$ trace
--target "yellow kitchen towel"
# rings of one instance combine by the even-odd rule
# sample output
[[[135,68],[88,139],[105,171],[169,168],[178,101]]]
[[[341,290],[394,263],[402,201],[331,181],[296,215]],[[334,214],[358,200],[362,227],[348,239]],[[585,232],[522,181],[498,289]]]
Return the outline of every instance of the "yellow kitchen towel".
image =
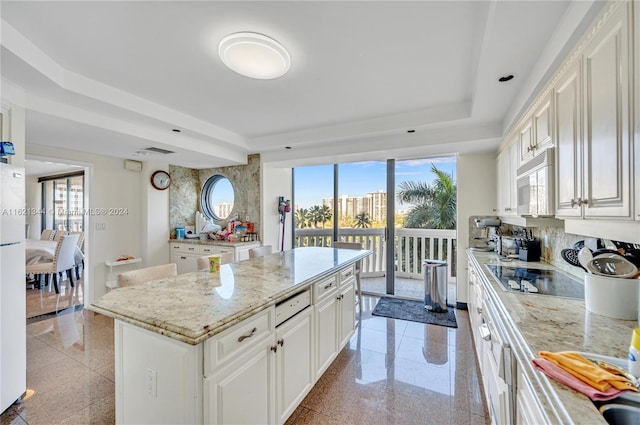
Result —
[[[576,352],[569,351],[561,352],[555,352],[540,351],[539,355],[543,358],[555,364],[572,375],[595,388],[601,391],[605,391],[611,387],[622,390],[627,390],[638,391],[631,381],[623,376],[612,373],[594,364]]]

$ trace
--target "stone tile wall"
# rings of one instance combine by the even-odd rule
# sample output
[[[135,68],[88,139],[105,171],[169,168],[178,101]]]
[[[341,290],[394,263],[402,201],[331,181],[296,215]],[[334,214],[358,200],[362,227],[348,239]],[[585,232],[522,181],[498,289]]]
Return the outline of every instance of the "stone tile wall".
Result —
[[[175,237],[175,227],[180,226],[194,225],[196,211],[202,212],[200,201],[200,193],[204,184],[208,178],[218,174],[228,178],[234,189],[234,207],[230,217],[237,216],[240,220],[253,221],[255,225],[255,231],[261,236],[260,221],[261,214],[260,205],[260,155],[248,155],[248,163],[244,165],[203,169],[198,170],[170,165],[170,171],[172,178],[172,184],[170,188],[170,220],[171,238]],[[225,227],[226,220],[215,223]]]

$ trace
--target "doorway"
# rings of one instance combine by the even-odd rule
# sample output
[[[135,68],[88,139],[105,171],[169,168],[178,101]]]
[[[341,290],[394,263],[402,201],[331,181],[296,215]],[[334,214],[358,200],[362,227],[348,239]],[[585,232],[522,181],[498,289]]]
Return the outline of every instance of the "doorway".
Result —
[[[89,201],[89,193],[87,186],[88,166],[71,161],[26,155],[25,164],[25,197],[27,212],[26,219],[27,253],[26,258],[27,264],[48,261],[62,235],[71,234],[78,234],[79,243],[74,258],[76,265],[72,271],[75,284],[73,288],[65,272],[58,276],[59,292],[56,292],[50,279],[33,279],[37,276],[27,275],[27,321],[32,322],[73,310],[82,309],[86,300],[90,277],[88,272],[90,259],[89,238],[85,212]],[[52,246],[40,246],[47,243]]]

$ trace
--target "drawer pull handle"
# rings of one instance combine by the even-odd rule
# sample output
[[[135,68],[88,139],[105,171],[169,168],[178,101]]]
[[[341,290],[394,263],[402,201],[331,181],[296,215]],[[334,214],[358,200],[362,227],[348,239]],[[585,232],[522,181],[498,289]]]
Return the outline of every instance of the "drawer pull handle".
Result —
[[[277,352],[277,345],[273,345],[275,346],[271,346],[270,349],[272,351],[275,353]]]
[[[238,342],[241,342],[248,338],[252,337],[257,332],[257,328],[255,326],[248,335],[243,335],[238,338]]]
[[[333,282],[330,283],[324,286],[324,289],[327,289],[333,286]]]
[[[284,344],[284,339],[279,339],[277,342],[277,344],[281,346],[282,348]]]
[[[346,273],[343,275],[346,277],[348,277],[352,275],[352,271],[350,271]]]
[[[479,327],[479,330],[481,338],[486,341],[490,341],[491,339],[491,332],[487,324],[485,323]]]

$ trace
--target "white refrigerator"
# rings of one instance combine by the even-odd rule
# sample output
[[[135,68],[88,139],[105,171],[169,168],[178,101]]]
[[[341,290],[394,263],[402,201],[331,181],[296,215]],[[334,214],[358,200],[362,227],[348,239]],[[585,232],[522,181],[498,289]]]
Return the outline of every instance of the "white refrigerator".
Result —
[[[0,163],[0,412],[3,412],[26,391],[26,300],[25,267],[25,182],[24,169]]]

